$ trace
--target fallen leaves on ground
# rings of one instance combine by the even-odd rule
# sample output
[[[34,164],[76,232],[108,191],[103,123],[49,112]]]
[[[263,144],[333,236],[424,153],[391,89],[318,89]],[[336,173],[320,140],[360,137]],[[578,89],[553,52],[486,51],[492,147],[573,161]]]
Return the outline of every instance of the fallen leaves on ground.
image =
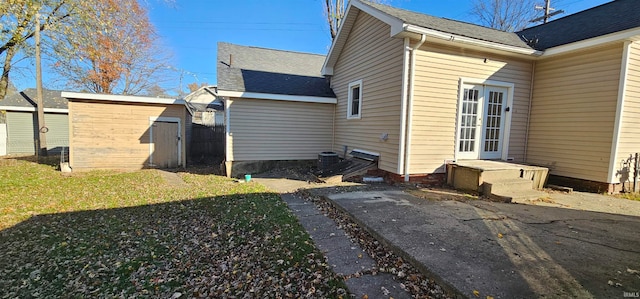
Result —
[[[188,184],[188,188],[167,187],[152,170],[128,173],[94,172],[66,178],[50,169],[18,162],[17,169],[3,168],[2,178],[10,183],[0,186],[0,209],[8,211],[7,203],[23,202],[16,212],[32,211],[26,216],[13,214],[5,218],[0,236],[0,298],[63,297],[246,298],[318,298],[346,296],[342,281],[331,271],[324,258],[277,194],[268,192],[257,183],[239,184],[222,177],[192,173],[180,173],[181,178]]]
[[[307,200],[312,202],[327,216],[333,219],[350,237],[353,241],[358,243],[368,255],[373,258],[377,266],[363,273],[357,273],[343,277],[346,280],[359,277],[364,274],[369,274],[376,275],[379,273],[388,273],[394,275],[394,279],[400,282],[401,286],[410,293],[415,298],[451,298],[441,287],[431,279],[422,274],[414,267],[402,258],[393,253],[393,251],[377,240],[369,233],[357,224],[345,213],[338,209],[329,202],[307,190],[302,190],[297,193]],[[377,188],[374,184],[373,188]]]

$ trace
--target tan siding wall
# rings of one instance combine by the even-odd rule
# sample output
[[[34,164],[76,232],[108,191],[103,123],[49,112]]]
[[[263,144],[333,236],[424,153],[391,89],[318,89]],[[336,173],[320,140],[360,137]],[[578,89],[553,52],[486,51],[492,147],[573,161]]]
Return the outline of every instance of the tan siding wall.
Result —
[[[149,158],[149,117],[175,117],[181,119],[182,151],[182,165],[184,165],[186,149],[185,140],[185,107],[180,105],[165,106],[161,105],[131,104],[107,102],[69,101],[70,159],[71,166],[74,170],[91,169],[139,169],[147,166]]]
[[[447,159],[454,159],[459,85],[460,77],[474,79],[498,81],[515,84],[513,105],[511,109],[512,119],[508,156],[523,162],[531,79],[533,62],[462,49],[446,47],[430,44],[424,44],[417,53],[413,110],[410,170],[411,174],[444,172],[443,162]]]
[[[337,96],[338,102],[335,118],[336,132],[333,150],[341,154],[345,145],[352,149],[356,148],[381,153],[379,167],[386,171],[396,173],[397,169],[400,128],[402,71],[403,61],[403,40],[391,38],[389,26],[365,13],[360,12],[350,33],[347,41],[334,68],[334,76],[332,80],[332,87]],[[348,84],[361,78],[363,82],[362,91],[362,104],[361,119],[347,119]],[[388,133],[388,141],[382,141],[379,137],[384,133]]]
[[[612,138],[616,109],[622,53],[622,43],[604,47],[543,59],[537,62],[536,67],[527,158],[527,162],[549,167],[551,174],[603,182],[607,182]]]
[[[629,61],[627,73],[627,81],[622,118],[622,124],[620,130],[616,165],[614,169],[616,172],[621,169],[620,161],[628,158],[630,154],[640,153],[640,42],[632,43],[629,55]]]
[[[230,116],[229,137],[227,146],[228,158],[232,161],[279,160],[298,160],[317,159],[318,153],[331,150],[332,132],[332,121],[335,104],[308,103],[270,100],[242,99],[231,99],[228,104]]]

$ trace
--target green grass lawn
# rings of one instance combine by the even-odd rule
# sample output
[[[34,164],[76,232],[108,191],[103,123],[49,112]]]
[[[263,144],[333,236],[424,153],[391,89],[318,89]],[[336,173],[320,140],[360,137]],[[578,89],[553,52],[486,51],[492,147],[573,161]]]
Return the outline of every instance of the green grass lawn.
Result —
[[[4,159],[0,161],[0,298],[61,297],[126,297],[135,296],[168,298],[172,296],[191,297],[338,297],[343,294],[343,284],[330,268],[279,196],[256,183],[237,183],[220,176],[185,172],[179,174],[186,186],[174,186],[167,184],[157,171],[117,172],[101,171],[64,175],[49,166],[24,161]]]

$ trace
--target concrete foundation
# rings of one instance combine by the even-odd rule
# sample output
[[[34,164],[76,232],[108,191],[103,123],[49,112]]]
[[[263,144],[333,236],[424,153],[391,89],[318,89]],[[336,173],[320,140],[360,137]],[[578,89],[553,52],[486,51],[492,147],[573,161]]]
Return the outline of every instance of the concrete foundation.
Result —
[[[226,171],[225,173],[227,177],[233,177],[237,178],[244,177],[245,174],[252,174],[264,172],[276,168],[305,167],[311,168],[316,166],[317,160],[274,160],[252,161],[226,161],[225,164]]]
[[[622,192],[624,190],[628,190],[632,189],[632,184],[626,183],[623,187],[623,184],[619,183],[614,183],[600,182],[581,179],[574,178],[555,175],[549,175],[549,184],[552,184],[560,186],[570,187],[577,191],[589,192],[596,193],[604,193],[613,194]]]

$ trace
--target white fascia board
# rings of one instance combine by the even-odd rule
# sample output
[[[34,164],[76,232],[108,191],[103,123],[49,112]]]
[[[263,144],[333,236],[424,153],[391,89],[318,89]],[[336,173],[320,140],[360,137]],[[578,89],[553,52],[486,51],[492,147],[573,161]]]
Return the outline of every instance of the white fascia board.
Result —
[[[391,26],[390,36],[393,37],[400,33],[404,31],[405,25],[403,21],[397,18],[380,11],[366,4],[364,4],[358,0],[352,0],[353,5],[357,8],[370,15],[387,24]]]
[[[35,112],[37,108],[33,107],[26,107],[6,106],[0,106],[0,110],[12,111],[31,112]],[[69,109],[59,108],[44,108],[44,112],[53,113],[68,113]]]
[[[109,101],[124,102],[139,103],[162,104],[169,104],[184,105],[185,101],[181,99],[156,98],[152,97],[131,96],[123,95],[101,94],[80,93],[74,92],[62,92],[61,96],[68,99],[93,100],[102,101]]]
[[[640,28],[635,28],[627,30],[609,34],[589,39],[555,47],[551,48],[545,50],[542,58],[565,53],[583,49],[608,43],[612,42],[621,41],[636,41],[640,40]]]
[[[473,45],[491,49],[520,54],[534,56],[539,56],[543,55],[543,52],[537,50],[518,47],[496,43],[462,36],[443,32],[414,25],[405,25],[404,31],[408,32],[427,35],[427,37],[437,38],[443,40]]]
[[[404,24],[402,20],[382,12],[367,5],[358,0],[350,0],[345,15],[345,21],[342,26],[338,29],[338,32],[332,44],[322,69],[322,75],[333,75],[333,67],[337,59],[337,56],[346,42],[346,37],[342,36],[348,33],[353,25],[346,20],[351,17],[354,9],[360,10],[370,15],[391,26],[390,36],[394,37],[404,31]]]
[[[321,97],[309,96],[287,95],[278,94],[258,93],[252,92],[232,91],[218,90],[218,95],[223,97],[240,98],[262,99],[269,100],[287,101],[300,102],[320,103],[331,104],[337,104],[337,98]]]

